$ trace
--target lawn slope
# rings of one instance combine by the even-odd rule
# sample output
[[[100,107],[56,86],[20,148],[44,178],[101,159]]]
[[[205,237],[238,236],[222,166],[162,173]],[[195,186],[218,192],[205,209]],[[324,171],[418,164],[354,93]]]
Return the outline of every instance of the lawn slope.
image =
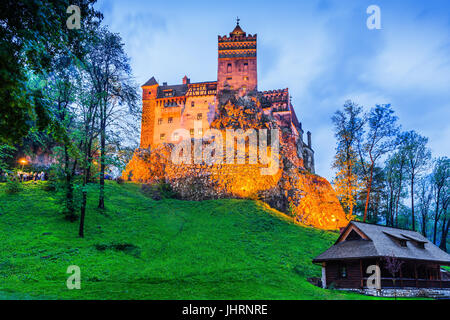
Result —
[[[214,200],[199,202],[182,201],[170,199],[155,201],[143,195],[138,185],[107,183],[107,210],[103,212],[96,210],[97,186],[91,186],[86,223],[86,239],[77,238],[78,224],[65,221],[61,214],[61,198],[58,194],[42,190],[42,185],[27,184],[23,191],[14,195],[6,195],[4,184],[0,184],[0,299],[197,299],[359,299],[365,296],[317,288],[307,282],[305,278],[321,275],[320,267],[313,265],[310,260],[331,245],[336,238],[337,234],[294,225],[283,215],[259,202],[247,200]],[[68,290],[66,286],[68,265],[76,265],[81,268],[82,290]]]

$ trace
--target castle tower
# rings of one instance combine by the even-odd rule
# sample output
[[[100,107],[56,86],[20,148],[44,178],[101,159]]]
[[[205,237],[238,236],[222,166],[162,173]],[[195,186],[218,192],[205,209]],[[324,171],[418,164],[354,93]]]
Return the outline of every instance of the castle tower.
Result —
[[[257,35],[247,35],[242,29],[239,24],[239,19],[237,19],[237,25],[229,36],[218,36],[218,65],[217,86],[218,91],[222,90],[227,83],[232,89],[244,92],[257,89]]]
[[[142,118],[141,127],[141,137],[140,148],[147,148],[153,145],[153,140],[155,121],[155,114],[157,94],[159,85],[153,76],[150,80],[149,80],[141,87],[143,91],[143,96],[142,94],[143,102]]]

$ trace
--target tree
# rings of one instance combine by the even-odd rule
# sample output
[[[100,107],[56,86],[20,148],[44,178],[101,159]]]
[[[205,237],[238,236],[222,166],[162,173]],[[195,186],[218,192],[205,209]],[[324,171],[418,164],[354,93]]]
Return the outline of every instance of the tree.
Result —
[[[449,210],[450,196],[450,189],[447,185],[447,189],[444,193],[444,196],[442,202],[442,224],[441,237],[440,244],[439,246],[442,250],[447,251],[447,242],[450,224],[450,214]]]
[[[401,148],[405,150],[407,168],[410,180],[411,211],[412,219],[412,228],[415,232],[415,223],[414,190],[414,185],[416,177],[425,170],[431,157],[431,153],[427,147],[428,138],[422,136],[418,134],[414,131],[410,131],[401,134],[402,145]]]
[[[387,201],[386,224],[392,226],[398,226],[398,212],[400,200],[404,196],[404,192],[403,183],[405,179],[405,159],[404,154],[400,150],[395,153],[390,157],[386,161],[384,170],[385,188],[386,188],[385,195]]]
[[[105,179],[105,173],[107,162],[107,129],[111,126],[127,119],[129,114],[135,114],[139,112],[137,105],[137,88],[131,77],[131,69],[128,58],[125,52],[119,35],[112,33],[105,28],[100,28],[96,33],[96,39],[90,47],[85,65],[85,69],[88,73],[94,89],[94,93],[98,98],[98,124],[100,135],[100,191],[98,208],[105,209],[105,195],[104,191]]]
[[[394,292],[394,296],[396,300],[396,277],[397,273],[401,270],[401,266],[403,265],[403,262],[396,258],[396,257],[393,252],[390,256],[386,256],[384,259],[386,268],[391,274],[393,278]]]
[[[337,145],[335,159],[332,167],[338,170],[334,182],[335,190],[348,216],[348,219],[351,220],[353,216],[353,208],[356,202],[355,197],[360,186],[358,181],[358,177],[354,169],[357,159],[356,146],[363,133],[364,120],[361,116],[362,108],[351,101],[346,101],[344,105],[344,111],[338,111],[333,115],[332,120],[334,124],[335,136],[337,140]]]
[[[363,140],[358,145],[361,167],[365,177],[366,177],[366,198],[363,221],[366,222],[372,185],[374,169],[377,162],[381,157],[395,148],[395,137],[398,131],[397,123],[397,118],[394,114],[394,112],[389,104],[385,105],[377,105],[371,110],[367,116],[368,129]]]
[[[434,218],[433,239],[433,243],[436,244],[437,239],[437,235],[438,223],[441,217],[442,212],[443,212],[442,208],[443,198],[448,197],[448,193],[450,181],[450,159],[446,157],[442,157],[435,160],[435,164],[433,169],[432,178],[432,188],[435,206]]]
[[[83,51],[83,47],[71,47],[70,43],[76,43],[72,41],[83,35],[83,29],[77,30],[68,30],[66,26],[67,9],[69,5],[74,4],[80,7],[83,27],[93,23],[98,23],[103,16],[92,8],[96,0],[49,0],[44,3],[39,0],[18,1],[14,0],[5,0],[0,2],[0,70],[3,70],[0,74],[0,115],[0,142],[15,143],[27,135],[31,127],[35,126],[42,130],[46,128],[51,122],[52,118],[49,112],[49,101],[43,97],[42,87],[36,87],[30,86],[30,77],[34,75],[45,78],[52,70],[54,59],[62,53],[69,52],[76,57]],[[58,124],[53,122],[53,126]]]
[[[433,198],[431,190],[431,176],[427,176],[422,178],[418,182],[418,189],[416,190],[416,194],[418,201],[418,210],[420,214],[421,226],[421,231],[425,238],[427,235],[426,231],[428,222],[432,199]]]

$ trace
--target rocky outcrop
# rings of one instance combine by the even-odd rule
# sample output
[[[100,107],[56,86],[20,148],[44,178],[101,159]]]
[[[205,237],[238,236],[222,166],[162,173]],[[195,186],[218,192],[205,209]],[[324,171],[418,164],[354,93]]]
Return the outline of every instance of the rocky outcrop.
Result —
[[[228,128],[245,130],[260,129],[264,130],[275,129],[279,138],[279,152],[268,151],[272,162],[278,164],[270,175],[266,173],[270,164],[253,163],[249,161],[249,147],[246,147],[243,164],[226,161],[225,150],[226,140],[222,147],[223,160],[210,165],[203,161],[192,161],[196,144],[202,155],[210,152],[211,140],[184,141],[190,146],[191,160],[180,163],[172,161],[172,154],[177,154],[177,147],[172,144],[163,144],[152,150],[148,149],[138,149],[123,173],[123,179],[145,183],[154,183],[163,182],[169,184],[180,199],[199,200],[223,198],[237,198],[258,199],[291,216],[296,222],[324,229],[335,229],[345,226],[348,222],[334,191],[327,180],[304,169],[302,157],[298,155],[297,140],[288,127],[280,128],[270,115],[262,114],[261,104],[265,101],[256,95],[236,98],[231,92],[226,92],[219,96],[220,106],[216,118],[210,127],[223,133]]]
[[[296,222],[324,229],[336,229],[347,224],[344,212],[330,184],[326,179],[311,173],[291,163],[287,157],[282,157],[280,169],[274,175],[263,175],[260,170],[267,166],[259,164],[217,164],[211,165],[203,164],[173,164],[170,155],[174,145],[166,144],[154,150],[138,150],[124,172],[123,178],[132,181],[147,183],[153,183],[164,182],[170,185],[180,199],[201,201],[206,199],[235,198],[258,199],[267,203],[272,207],[292,216]]]

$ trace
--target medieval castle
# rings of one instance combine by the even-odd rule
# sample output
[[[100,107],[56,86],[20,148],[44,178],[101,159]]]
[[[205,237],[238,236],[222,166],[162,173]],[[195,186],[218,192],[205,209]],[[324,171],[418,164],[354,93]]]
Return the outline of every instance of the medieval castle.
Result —
[[[229,36],[218,36],[218,66],[217,81],[211,81],[191,83],[186,75],[182,80],[182,84],[174,85],[168,85],[165,81],[161,86],[153,77],[142,86],[143,94],[143,106],[140,149],[155,147],[163,143],[174,142],[172,133],[177,129],[182,128],[188,130],[193,138],[201,137],[213,121],[217,104],[217,94],[226,87],[236,90],[241,95],[257,89],[257,35],[246,34],[239,25],[239,18],[236,26]],[[304,167],[314,174],[314,152],[311,146],[311,133],[307,131],[307,144],[303,140],[304,132],[292,106],[288,88],[260,92],[270,103],[264,107],[263,112],[272,115],[280,127],[290,127],[295,138],[298,156],[303,160]],[[201,128],[194,129],[194,121],[201,122]]]

